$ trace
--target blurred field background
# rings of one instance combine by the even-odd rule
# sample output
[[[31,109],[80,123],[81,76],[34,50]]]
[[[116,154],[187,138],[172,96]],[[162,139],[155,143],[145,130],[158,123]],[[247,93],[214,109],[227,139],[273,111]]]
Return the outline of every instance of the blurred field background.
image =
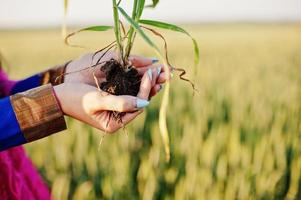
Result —
[[[171,163],[165,163],[164,151],[158,128],[158,111],[162,93],[154,98],[146,112],[125,129],[113,135],[105,136],[99,151],[98,146],[103,133],[87,126],[80,122],[67,118],[68,130],[25,146],[31,158],[50,187],[54,199],[208,199],[301,199],[301,24],[271,24],[267,25],[238,24],[218,25],[185,26],[197,40],[200,46],[201,60],[196,78],[194,75],[191,42],[183,35],[162,31],[168,41],[171,61],[176,65],[185,68],[190,78],[195,81],[199,93],[192,97],[192,90],[189,84],[180,80],[175,76],[172,81],[172,89],[168,113],[168,123],[171,141]],[[17,79],[23,78],[44,69],[77,57],[86,52],[95,50],[102,47],[113,39],[113,33],[82,33],[72,39],[73,43],[85,45],[86,49],[69,48],[63,45],[59,29],[55,30],[0,31],[0,49],[7,61],[10,77]],[[152,51],[141,41],[137,42],[134,52],[153,57]]]

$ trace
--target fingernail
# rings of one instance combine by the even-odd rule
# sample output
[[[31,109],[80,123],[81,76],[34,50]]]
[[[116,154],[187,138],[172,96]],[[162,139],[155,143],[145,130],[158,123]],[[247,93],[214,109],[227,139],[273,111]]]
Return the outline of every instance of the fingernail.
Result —
[[[159,60],[156,58],[151,58],[152,62],[152,64],[157,63]]]
[[[149,68],[147,71],[148,77],[149,75],[150,80],[152,80],[152,69]]]
[[[158,76],[161,72],[161,68],[160,65],[157,69],[157,74]]]
[[[149,105],[149,101],[143,99],[137,98],[136,105],[137,108],[143,108]]]

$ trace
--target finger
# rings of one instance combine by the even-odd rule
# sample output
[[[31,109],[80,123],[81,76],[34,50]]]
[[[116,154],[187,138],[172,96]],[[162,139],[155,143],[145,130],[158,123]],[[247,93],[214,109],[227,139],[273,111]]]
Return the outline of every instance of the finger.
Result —
[[[149,65],[151,65],[159,61],[157,60],[159,59],[153,58],[148,58],[140,56],[134,55],[133,55],[129,57],[130,62],[131,61],[133,66],[138,67],[145,67]]]
[[[100,70],[101,68],[105,63],[105,62],[110,60],[111,59],[116,59],[116,53],[113,51],[108,51],[104,56],[104,51],[100,52],[94,53],[89,54],[90,58],[89,61],[91,66],[93,66],[93,68],[89,71],[91,72],[92,70],[96,77],[104,77],[104,73]]]
[[[173,73],[171,72],[170,71],[170,76],[168,77],[166,77],[165,69],[163,65],[161,64],[159,65],[152,65],[145,67],[137,68],[138,73],[139,75],[143,75],[149,68],[153,69],[156,68],[157,70],[157,72],[159,77],[157,77],[157,83],[163,83],[167,80],[169,80],[173,77]],[[171,68],[170,69],[171,71]]]
[[[99,109],[111,111],[126,112],[136,111],[139,107],[144,107],[148,105],[148,101],[147,103],[146,101],[133,96],[125,95],[116,96],[112,95],[108,95],[104,97],[102,97],[101,103],[101,107],[100,105]]]
[[[93,74],[98,78],[102,78],[103,80],[105,75],[103,71],[101,71],[101,67],[105,64],[104,63],[100,63],[102,64],[99,64],[95,66],[94,67],[89,69],[90,74],[94,75]]]
[[[161,74],[157,75],[156,84],[161,84],[166,82],[166,80],[170,80],[173,76],[173,74],[171,73],[169,78],[166,78],[166,73],[165,72],[161,72],[159,73]],[[144,74],[147,70],[147,67],[144,72],[144,70],[143,68]],[[162,67],[161,71],[163,69]],[[138,72],[140,70],[139,68]]]
[[[133,120],[140,114],[143,112],[143,109],[130,113],[126,113],[122,118],[122,123],[117,122],[119,121],[112,120],[109,124],[108,126],[104,127],[104,129],[105,129],[107,133],[113,133],[117,131],[119,129],[123,127],[127,124]]]
[[[153,65],[149,65],[145,67],[142,67],[136,68],[139,74],[139,75],[143,75],[149,68],[153,68],[152,69],[156,68],[160,69],[160,72],[163,72],[164,70],[164,68],[162,64],[151,64]]]
[[[173,75],[171,72],[169,77],[166,77],[166,73],[164,72],[162,73],[161,73],[157,79],[156,83],[159,84],[165,83],[166,81],[171,79],[173,76]]]
[[[163,86],[159,84],[157,84],[151,89],[150,96],[151,97],[152,97],[156,95],[160,90],[161,92],[161,90]]]
[[[164,72],[165,70],[165,68],[163,64],[152,64],[152,65],[141,67],[140,66],[137,70],[140,72],[145,71],[149,68],[161,68],[161,72]],[[169,69],[172,70],[171,66]]]
[[[150,66],[136,68],[137,70],[139,75],[143,75],[149,68],[153,69],[157,69],[158,73],[158,74],[162,72],[163,68],[162,69],[162,65],[148,65]]]
[[[127,124],[133,120],[140,114],[145,110],[142,109],[140,110],[139,110],[135,112],[131,113],[126,113],[122,118],[122,122],[125,124],[123,125]]]
[[[142,99],[148,99],[149,97],[150,91],[152,87],[153,70],[149,70],[151,71],[147,71],[143,76],[141,80],[140,88],[137,96],[138,97]]]
[[[139,75],[141,76],[145,74],[143,73],[147,73],[145,72],[150,68],[154,68],[154,66],[152,65],[150,65],[146,67],[140,67],[135,69],[137,70]]]

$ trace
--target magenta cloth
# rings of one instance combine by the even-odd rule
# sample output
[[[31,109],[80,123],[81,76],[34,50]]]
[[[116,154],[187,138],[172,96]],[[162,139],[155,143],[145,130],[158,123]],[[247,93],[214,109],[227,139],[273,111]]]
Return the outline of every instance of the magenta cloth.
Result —
[[[10,93],[10,92],[14,86],[17,82],[18,81],[10,80],[8,79],[7,75],[1,68],[0,66],[0,91],[1,91],[0,93],[3,93],[5,97],[6,95],[7,97]]]
[[[27,156],[23,147],[19,146],[0,152],[0,200],[33,200],[37,199],[46,200],[51,199],[50,193],[47,186],[43,181],[38,172],[33,165],[31,161]],[[6,74],[0,69],[0,89],[3,94],[9,95],[9,92],[16,82],[8,79]]]

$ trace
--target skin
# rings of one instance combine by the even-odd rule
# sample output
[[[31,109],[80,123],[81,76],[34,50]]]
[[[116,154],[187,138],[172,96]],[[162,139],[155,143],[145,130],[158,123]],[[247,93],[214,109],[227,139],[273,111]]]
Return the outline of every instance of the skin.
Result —
[[[103,54],[99,53],[92,59],[93,53],[88,53],[79,58],[74,60],[67,65],[66,71],[67,75],[65,75],[64,82],[69,83],[74,82],[79,83],[77,82],[88,84],[96,87],[95,81],[93,77],[93,73],[100,83],[105,81],[105,75],[100,69],[103,64],[98,65],[93,68],[87,68],[90,66],[95,65],[97,61]],[[134,55],[129,58],[132,64],[138,71],[141,76],[150,68],[154,69],[160,67],[162,71],[157,79],[153,79],[152,83],[156,83],[152,88],[150,93],[150,97],[154,96],[160,89],[160,84],[163,84],[166,80],[164,69],[163,65],[153,64],[152,59]],[[101,62],[107,61],[111,59],[116,59],[116,54],[112,51],[107,53],[100,61]]]
[[[69,63],[66,69],[67,75],[65,77],[64,83],[54,87],[55,92],[62,109],[65,114],[84,122],[96,128],[109,133],[113,133],[131,121],[144,111],[141,109],[137,109],[136,104],[137,98],[148,100],[160,90],[162,84],[166,81],[162,65],[162,72],[158,75],[157,70],[158,65],[153,65],[152,59],[138,56],[131,56],[130,60],[132,64],[138,71],[142,78],[139,92],[137,97],[127,95],[115,96],[102,91],[97,88],[93,75],[93,73],[100,83],[105,81],[105,75],[100,70],[101,65],[86,70],[82,70],[96,63],[101,54],[97,54],[92,61],[92,54],[87,54]],[[122,119],[122,124],[112,119],[109,120],[109,111],[113,111],[126,112]],[[101,61],[105,61],[115,57],[114,52],[108,52]],[[146,72],[150,67],[152,71],[152,80]]]

